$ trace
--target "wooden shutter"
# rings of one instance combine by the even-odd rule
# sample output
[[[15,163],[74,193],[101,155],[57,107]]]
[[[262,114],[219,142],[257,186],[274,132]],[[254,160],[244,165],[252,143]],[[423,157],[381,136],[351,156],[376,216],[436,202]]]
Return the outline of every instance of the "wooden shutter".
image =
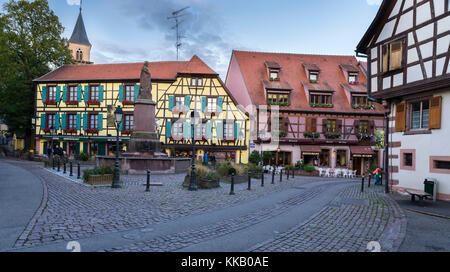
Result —
[[[219,97],[217,101],[218,101],[217,104],[217,112],[222,112],[223,110],[223,101],[224,103],[223,97]]]
[[[395,122],[396,120],[395,128],[395,132],[402,132],[406,130],[406,103],[396,104],[396,117]]]
[[[190,96],[185,96],[185,111],[189,111],[190,110],[191,98]]]
[[[313,118],[312,118],[310,122],[311,122],[311,132],[317,132],[317,119]]]
[[[102,102],[103,102],[104,98],[104,87],[105,86],[101,85],[99,87],[99,101]]]
[[[434,97],[430,99],[430,111],[429,128],[432,129],[439,129],[441,128],[441,124],[442,104],[442,96],[438,96],[440,97]]]
[[[201,108],[202,106],[202,112],[205,112],[206,111],[207,99],[206,97],[203,97],[201,98],[202,104]]]
[[[216,135],[217,139],[222,140],[223,138],[223,123],[220,121],[216,123]]]
[[[79,85],[77,87],[77,101],[80,102],[82,101],[82,87],[83,86]]]
[[[307,118],[306,120],[305,131],[308,132],[312,132],[312,119]]]
[[[42,102],[48,101],[47,100],[47,88],[48,87],[44,86],[42,88]]]
[[[63,85],[63,101],[67,101],[68,99],[68,88],[66,84],[64,87]]]
[[[84,87],[84,100],[86,103],[89,99],[89,87],[90,86],[86,85]]]
[[[139,96],[140,85],[136,84],[135,83],[134,90],[134,97],[135,99],[133,100],[137,101]]]
[[[60,102],[61,100],[61,88],[60,86],[56,86],[56,94],[55,98],[56,102]]]
[[[67,116],[66,114],[62,114],[61,121],[61,128],[62,130],[66,129]]]
[[[170,111],[172,111],[174,106],[174,96],[169,96],[168,109]]]
[[[99,131],[103,130],[103,114],[98,114],[98,129]]]

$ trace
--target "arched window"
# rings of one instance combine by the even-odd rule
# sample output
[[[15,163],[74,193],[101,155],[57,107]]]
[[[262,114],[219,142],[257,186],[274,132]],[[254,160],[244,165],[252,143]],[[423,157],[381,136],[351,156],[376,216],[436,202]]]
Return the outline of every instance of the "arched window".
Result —
[[[76,53],[76,60],[78,61],[82,61],[83,59],[83,53],[81,49],[78,49]]]

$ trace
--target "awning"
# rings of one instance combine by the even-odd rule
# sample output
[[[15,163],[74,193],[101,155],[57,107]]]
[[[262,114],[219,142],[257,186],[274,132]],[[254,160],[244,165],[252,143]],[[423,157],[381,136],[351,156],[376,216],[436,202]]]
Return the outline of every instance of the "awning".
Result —
[[[351,148],[351,152],[353,157],[364,157],[371,158],[375,154],[372,148],[370,147],[359,146],[355,146],[353,147],[349,147]]]
[[[301,146],[301,150],[303,155],[318,155],[320,154],[321,150],[320,146],[316,146],[310,145],[312,146]]]

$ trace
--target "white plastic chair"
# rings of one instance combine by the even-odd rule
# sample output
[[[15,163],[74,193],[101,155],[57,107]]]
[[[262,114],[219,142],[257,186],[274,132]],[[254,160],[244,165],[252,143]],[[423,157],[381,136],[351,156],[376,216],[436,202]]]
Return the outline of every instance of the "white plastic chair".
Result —
[[[348,178],[348,171],[350,170],[346,169],[342,169],[342,177],[344,178]]]
[[[324,169],[322,168],[318,168],[319,174],[319,176],[323,176],[324,174]]]
[[[330,172],[331,170],[332,169],[328,168],[326,169],[325,170],[325,175],[326,177],[330,177],[331,176]]]
[[[340,176],[341,172],[341,169],[335,169],[333,174],[333,178],[334,176],[335,178]]]

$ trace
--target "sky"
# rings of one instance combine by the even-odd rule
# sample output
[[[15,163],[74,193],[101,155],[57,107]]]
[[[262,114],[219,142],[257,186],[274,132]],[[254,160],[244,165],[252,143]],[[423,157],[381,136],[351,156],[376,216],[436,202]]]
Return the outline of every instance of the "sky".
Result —
[[[232,51],[237,50],[310,54],[343,55],[354,55],[355,48],[377,13],[381,0],[240,0],[84,0],[82,4],[82,12],[89,40],[92,44],[91,59],[94,63],[111,63],[151,61],[170,61],[177,60],[174,21],[167,19],[173,11],[186,7],[180,28],[183,36],[179,60],[189,60],[195,53],[225,79]],[[59,18],[65,29],[63,36],[70,39],[79,11],[81,0],[48,0],[50,7]],[[0,0],[1,5],[9,0]]]

